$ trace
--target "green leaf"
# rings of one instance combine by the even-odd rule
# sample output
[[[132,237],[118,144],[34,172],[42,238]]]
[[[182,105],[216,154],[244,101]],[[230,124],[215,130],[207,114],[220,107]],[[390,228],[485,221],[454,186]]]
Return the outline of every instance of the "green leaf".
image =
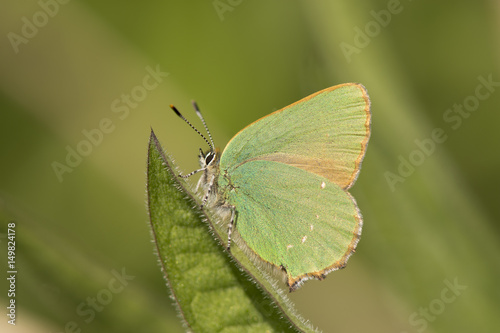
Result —
[[[152,130],[149,145],[147,180],[147,190],[149,213],[153,236],[164,275],[184,324],[189,331],[200,332],[309,332],[316,331],[293,311],[291,303],[266,275],[249,260],[237,246],[232,246],[230,255],[224,248],[223,243],[226,232],[220,223],[214,223],[215,219],[207,212],[201,210],[196,197],[186,189],[190,187],[182,178],[178,177],[171,158],[165,153]]]

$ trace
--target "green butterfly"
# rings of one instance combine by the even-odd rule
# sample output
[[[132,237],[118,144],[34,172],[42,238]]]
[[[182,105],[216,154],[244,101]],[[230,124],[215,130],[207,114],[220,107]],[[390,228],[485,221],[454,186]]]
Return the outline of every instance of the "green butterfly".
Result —
[[[210,133],[196,103],[192,103],[209,136],[210,142],[172,106],[173,110],[205,139],[210,148],[205,154],[200,148],[199,158],[201,168],[181,177],[188,177],[203,171],[196,189],[203,188],[202,206],[207,206],[229,221],[228,228],[228,249],[230,248],[233,229],[239,234],[247,251],[264,261],[286,272],[288,288],[293,292],[305,281],[312,278],[321,280],[330,272],[344,267],[350,255],[354,252],[361,235],[362,217],[355,200],[347,191],[354,183],[358,175],[370,135],[371,116],[369,96],[361,84],[347,83],[324,89],[252,123],[236,134],[227,145],[222,154],[214,146]]]

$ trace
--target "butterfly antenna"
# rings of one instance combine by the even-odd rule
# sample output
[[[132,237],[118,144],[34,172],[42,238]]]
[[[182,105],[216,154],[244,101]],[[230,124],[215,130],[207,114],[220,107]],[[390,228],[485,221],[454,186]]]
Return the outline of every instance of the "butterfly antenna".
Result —
[[[203,138],[213,152],[214,148],[213,147],[213,142],[211,138],[212,137],[210,137],[210,141],[212,141],[212,144],[208,141],[206,137],[193,125],[179,112],[175,106],[171,105],[170,104],[171,109],[182,119],[193,129]],[[210,132],[209,135],[210,136]]]
[[[196,102],[193,99],[192,104],[195,110],[197,115],[200,119],[202,122],[207,133],[212,144],[212,146],[215,146],[210,132],[202,115]]]

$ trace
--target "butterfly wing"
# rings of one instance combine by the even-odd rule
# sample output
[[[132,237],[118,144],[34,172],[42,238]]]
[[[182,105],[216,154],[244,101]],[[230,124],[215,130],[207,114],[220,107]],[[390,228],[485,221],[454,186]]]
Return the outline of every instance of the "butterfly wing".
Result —
[[[355,248],[361,233],[362,219],[355,201],[346,190],[355,182],[364,155],[370,134],[370,101],[363,85],[350,83],[325,89],[271,114],[251,124],[238,133],[227,145],[220,159],[219,191],[227,203],[234,206],[237,212],[236,229],[251,251],[264,260],[287,271],[289,288],[294,290],[306,279],[313,277],[321,279],[330,271],[343,267]]]
[[[354,199],[338,185],[323,177],[292,166],[273,161],[254,160],[243,164],[231,174],[230,181],[235,190],[227,192],[227,202],[235,206],[237,211],[236,229],[249,248],[263,260],[286,270],[288,277],[288,284],[292,290],[300,286],[301,282],[312,277],[321,279],[330,271],[343,267],[356,246],[361,232],[362,220]]]
[[[258,120],[244,128],[228,143],[221,157],[221,169],[227,168],[229,172],[243,163],[254,159],[280,162],[291,165],[327,178],[341,187],[347,189],[353,184],[357,177],[370,135],[370,104],[367,92],[361,84],[347,83],[322,90],[299,101]]]

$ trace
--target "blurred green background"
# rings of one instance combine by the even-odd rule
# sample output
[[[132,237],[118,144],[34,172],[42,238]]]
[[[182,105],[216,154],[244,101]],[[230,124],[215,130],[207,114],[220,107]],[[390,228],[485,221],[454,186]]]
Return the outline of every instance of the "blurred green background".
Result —
[[[79,328],[84,332],[182,332],[153,251],[145,205],[145,167],[150,126],[184,171],[197,168],[197,151],[205,143],[168,109],[173,103],[200,128],[189,101],[196,98],[220,148],[248,123],[323,88],[345,82],[360,82],[366,86],[372,101],[372,136],[360,176],[352,191],[364,216],[363,234],[357,252],[344,270],[330,274],[324,282],[311,281],[290,296],[301,314],[325,332],[491,332],[500,330],[500,254],[499,155],[500,89],[500,6],[498,1],[441,2],[419,1],[195,1],[65,1],[48,0],[16,2],[9,0],[0,4],[0,174],[1,268],[6,276],[7,222],[16,221],[17,326],[6,323],[7,281],[0,278],[1,332],[66,332]],[[93,309],[89,302],[96,297],[106,303]],[[66,160],[70,150],[82,151],[82,156]],[[115,276],[125,272],[128,278],[119,283]]]

